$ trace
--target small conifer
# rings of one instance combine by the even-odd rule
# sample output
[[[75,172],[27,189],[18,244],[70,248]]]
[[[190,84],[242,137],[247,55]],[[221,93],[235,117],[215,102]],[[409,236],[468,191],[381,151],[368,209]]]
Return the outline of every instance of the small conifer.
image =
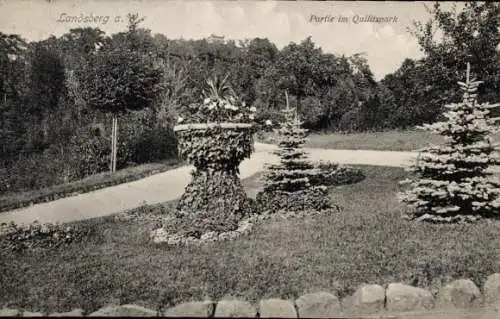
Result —
[[[263,189],[257,196],[257,200],[263,204],[265,209],[280,210],[290,210],[297,211],[309,209],[321,210],[329,207],[328,202],[328,198],[327,187],[318,183],[320,174],[323,172],[314,166],[308,159],[307,153],[303,150],[303,146],[306,141],[308,131],[301,127],[303,123],[299,120],[296,109],[291,109],[287,103],[287,107],[284,111],[285,115],[285,121],[279,129],[275,130],[278,136],[278,144],[279,148],[273,153],[281,159],[279,164],[268,165],[263,178]]]

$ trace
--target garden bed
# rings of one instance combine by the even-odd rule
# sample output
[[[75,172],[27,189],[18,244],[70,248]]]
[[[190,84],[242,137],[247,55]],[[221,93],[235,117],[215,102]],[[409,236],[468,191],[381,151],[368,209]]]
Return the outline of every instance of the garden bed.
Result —
[[[150,231],[156,227],[157,220],[144,218],[125,220],[112,216],[79,222],[73,225],[93,228],[92,235],[81,243],[50,250],[28,253],[3,253],[0,257],[0,286],[4,293],[0,295],[0,303],[13,308],[24,307],[32,311],[50,310],[62,312],[77,308],[93,311],[107,304],[134,303],[154,309],[160,304],[171,305],[190,300],[203,300],[205,296],[219,301],[222,297],[232,296],[251,301],[270,297],[295,298],[305,293],[325,290],[338,293],[341,298],[351,294],[362,283],[402,282],[427,288],[458,278],[470,278],[480,285],[489,274],[500,271],[500,222],[482,221],[475,224],[455,225],[439,225],[406,221],[400,218],[403,206],[397,202],[398,182],[406,176],[403,169],[396,168],[363,166],[366,178],[358,183],[330,189],[331,201],[343,208],[341,212],[331,212],[326,215],[270,221],[256,226],[251,233],[231,241],[207,243],[201,246],[181,246],[151,245],[148,236]],[[248,192],[258,184],[254,178],[242,181]],[[168,203],[168,209],[155,208],[157,216],[170,211],[176,204]],[[145,215],[152,209],[142,207],[137,215]]]
[[[76,181],[69,183],[57,185],[41,189],[19,193],[11,193],[0,195],[0,212],[6,211],[29,206],[34,204],[52,201],[57,199],[76,195],[87,192],[137,180],[181,166],[183,163],[177,159],[172,159],[161,163],[154,163],[141,165],[120,170],[113,174],[109,172],[102,173],[90,176],[81,180]]]

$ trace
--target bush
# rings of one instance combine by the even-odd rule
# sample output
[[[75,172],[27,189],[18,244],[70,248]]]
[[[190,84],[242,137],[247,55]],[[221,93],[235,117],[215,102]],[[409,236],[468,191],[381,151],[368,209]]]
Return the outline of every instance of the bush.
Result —
[[[8,225],[4,223],[1,225],[0,234],[0,250],[18,251],[53,248],[75,242],[81,241],[83,237],[87,236],[90,231],[83,229],[78,229],[70,226],[66,226],[58,224],[49,224],[51,223],[42,224],[35,222],[26,226],[19,226],[14,223]]]
[[[365,179],[365,175],[361,169],[354,168],[347,166],[343,166],[336,163],[330,162],[318,162],[320,163],[315,163],[315,167],[321,170],[323,174],[316,175],[314,183],[329,186],[336,186],[352,184],[360,182]]]
[[[139,164],[168,159],[177,157],[178,152],[177,141],[173,129],[169,127],[158,125],[150,128],[138,136],[133,146],[133,151],[132,160],[137,164]]]
[[[12,162],[7,166],[0,168],[0,193],[11,193],[39,189],[80,180],[86,177],[109,171],[111,143],[103,127],[89,125],[73,133],[68,143],[52,145],[39,154],[19,155],[17,160]],[[117,168],[122,169],[133,165],[165,160],[177,157],[177,141],[172,128],[159,125],[149,126],[149,122],[143,123],[138,115],[133,115],[123,119],[124,125],[119,128],[119,145],[117,157]]]
[[[74,165],[69,157],[68,152],[60,152],[57,146],[52,146],[41,154],[37,154],[26,156],[21,154],[17,160],[8,166],[0,169],[0,193],[10,193],[28,190],[41,188],[70,181],[74,176]]]
[[[77,134],[72,137],[70,149],[71,156],[71,161],[74,172],[72,180],[79,179],[105,171],[109,169],[110,161],[110,155],[111,145],[107,138],[103,136],[89,136],[89,134]]]
[[[328,198],[326,191],[326,187],[319,186],[292,192],[289,192],[278,190],[271,192],[264,191],[257,194],[256,201],[260,210],[271,210],[272,212],[285,211],[306,211],[304,210],[321,211],[331,207]]]

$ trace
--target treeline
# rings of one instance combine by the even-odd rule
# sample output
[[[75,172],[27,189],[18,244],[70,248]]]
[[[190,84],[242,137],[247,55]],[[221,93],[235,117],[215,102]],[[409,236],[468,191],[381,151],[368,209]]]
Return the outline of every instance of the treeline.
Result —
[[[363,54],[348,56],[325,53],[309,38],[279,49],[268,39],[257,38],[236,42],[217,37],[199,40],[168,39],[165,35],[155,34],[138,26],[140,20],[132,19],[126,31],[108,36],[97,28],[76,28],[61,36],[28,43],[18,36],[0,33],[0,138],[2,142],[0,181],[0,192],[35,188],[73,180],[108,169],[111,144],[109,140],[112,115],[119,117],[118,168],[177,156],[176,141],[172,129],[179,109],[199,100],[205,79],[211,75],[224,76],[228,74],[234,89],[246,102],[259,110],[258,121],[280,121],[285,103],[285,92],[304,120],[307,128],[318,131],[352,132],[410,128],[419,124],[435,121],[441,115],[443,103],[460,99],[456,82],[462,75],[466,61],[471,62],[472,72],[486,82],[481,86],[480,99],[500,101],[500,60],[497,45],[500,41],[498,22],[500,3],[468,3],[462,13],[443,12],[437,4],[432,10],[433,23],[423,24],[417,22],[413,31],[426,57],[418,61],[407,59],[400,68],[380,81],[376,81]],[[433,41],[434,25],[443,33],[443,42]]]

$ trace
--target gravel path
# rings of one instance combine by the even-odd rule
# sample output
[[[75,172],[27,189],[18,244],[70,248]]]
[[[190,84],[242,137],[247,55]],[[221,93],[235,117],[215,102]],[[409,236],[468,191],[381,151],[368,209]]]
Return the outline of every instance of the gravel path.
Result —
[[[7,212],[0,213],[0,223],[13,221],[18,224],[30,223],[36,220],[42,223],[68,222],[104,216],[130,209],[146,204],[156,204],[172,200],[181,196],[190,178],[191,165],[178,168],[135,181],[49,202],[37,204],[32,206]],[[310,158],[315,161],[322,160],[333,161],[342,164],[361,164],[381,166],[404,167],[409,165],[416,157],[417,153],[411,152],[376,151],[364,150],[344,150],[306,149],[310,154]],[[251,158],[243,162],[240,166],[240,178],[246,178],[262,170],[265,163],[277,162],[278,158],[270,153],[276,146],[268,144],[256,143],[256,151]]]

